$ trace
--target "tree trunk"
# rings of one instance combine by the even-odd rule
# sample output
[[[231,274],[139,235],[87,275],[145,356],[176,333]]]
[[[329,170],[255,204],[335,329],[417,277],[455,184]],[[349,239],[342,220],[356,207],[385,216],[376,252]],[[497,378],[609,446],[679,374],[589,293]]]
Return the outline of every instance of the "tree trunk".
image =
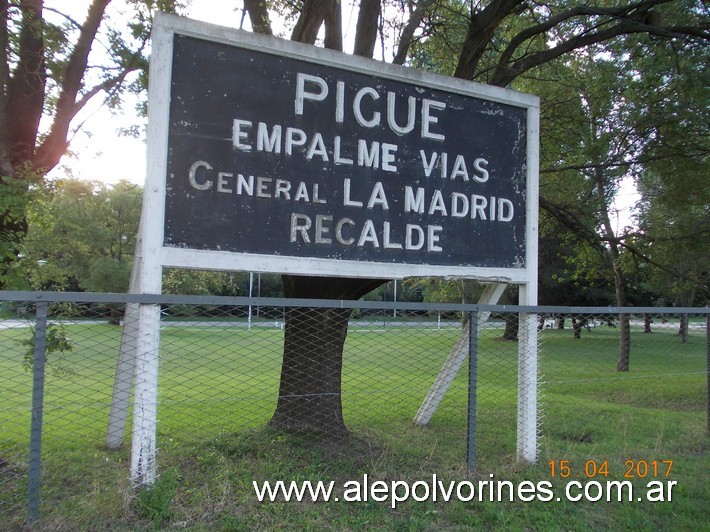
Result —
[[[518,336],[518,332],[519,316],[517,313],[510,313],[505,316],[505,327],[502,339],[509,341],[513,341],[517,340]]]
[[[575,317],[572,318],[573,333],[573,337],[576,339],[581,339],[581,333],[583,325],[582,319],[578,319]]]
[[[377,34],[379,27],[379,21],[381,10],[381,0],[361,0],[356,27],[354,49],[354,55],[372,58],[377,38]]]
[[[652,333],[652,327],[651,329],[652,320],[651,315],[645,312],[644,317],[644,333]]]
[[[414,41],[416,32],[419,28],[424,17],[430,7],[434,4],[434,0],[419,0],[413,12],[411,13],[408,21],[401,31],[397,51],[393,60],[393,64],[403,65],[407,57],[410,48]]]
[[[496,30],[503,20],[525,2],[521,0],[500,0],[496,2],[491,2],[483,9],[471,14],[467,34],[462,46],[454,76],[458,78],[470,80],[475,76],[479,61],[483,58],[487,47],[494,35]],[[505,86],[510,82],[506,81],[496,85]]]
[[[595,167],[594,172],[594,177],[599,203],[599,214],[603,235],[603,239],[606,243],[605,252],[609,260],[613,275],[615,294],[617,306],[621,308],[628,306],[628,299],[625,284],[625,278],[620,259],[619,240],[614,233],[606,200],[606,179],[601,167]],[[629,372],[630,352],[630,314],[619,313],[619,349],[616,370],[622,372]]]
[[[321,433],[341,434],[346,431],[342,415],[341,388],[341,375],[343,350],[351,309],[332,309],[291,307],[286,309],[286,319],[284,345],[284,354],[277,407],[270,424],[280,429],[295,431],[315,431]]]
[[[616,370],[622,372],[628,372],[630,365],[630,348],[631,344],[630,339],[631,334],[630,327],[630,314],[619,313],[619,352],[617,362]],[[613,262],[614,280],[617,305],[621,308],[628,306],[628,302],[624,282],[624,278],[618,263],[618,251],[615,244],[610,246],[610,252],[612,256]]]
[[[681,314],[680,316],[679,329],[679,333],[682,343],[687,343],[688,339],[688,314]]]
[[[305,432],[327,433],[333,436],[342,436],[347,432],[342,415],[341,381],[343,350],[352,309],[304,307],[288,307],[285,312],[284,350],[279,393],[276,409],[270,422],[270,426],[283,430]],[[284,275],[284,295],[289,298],[324,299],[345,299],[356,300],[387,281],[365,279],[316,278]]]
[[[628,372],[630,365],[630,348],[631,344],[630,339],[631,334],[630,327],[630,314],[619,313],[619,352],[617,362],[616,370],[622,372]],[[619,263],[619,251],[615,242],[609,242],[609,249],[614,277],[614,282],[617,305],[621,308],[628,306],[628,301],[625,287],[624,276]],[[607,222],[610,227],[607,216]]]
[[[339,3],[333,0],[304,0],[301,12],[291,35],[291,40],[302,42],[308,44],[314,44],[317,38],[320,28],[327,19],[333,16],[334,9],[340,9]]]
[[[630,357],[630,316],[627,314],[620,314],[619,318],[620,322],[619,351],[616,370],[628,372],[629,371]]]
[[[121,320],[124,314],[115,304],[109,304],[109,319],[108,324],[117,326],[121,325]]]
[[[258,33],[269,35],[274,35],[270,24],[270,20],[265,0],[245,0],[244,4],[245,8],[249,15],[253,30]]]

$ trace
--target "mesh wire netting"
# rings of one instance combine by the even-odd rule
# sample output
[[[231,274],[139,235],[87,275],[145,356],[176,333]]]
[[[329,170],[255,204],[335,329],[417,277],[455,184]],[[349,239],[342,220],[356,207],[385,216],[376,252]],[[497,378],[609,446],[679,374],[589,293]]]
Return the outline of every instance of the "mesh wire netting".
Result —
[[[707,336],[706,315],[667,313],[617,316],[610,314],[543,315],[539,317],[540,336],[539,365],[540,369],[541,457],[558,456],[573,449],[575,454],[593,453],[617,456],[684,454],[705,448],[707,441]]]
[[[285,461],[307,451],[308,460],[352,460],[356,470],[398,470],[405,476],[447,471],[465,475],[468,407],[468,341],[460,312],[421,308],[406,310],[352,309],[262,305],[242,306],[184,304],[161,306],[157,415],[158,470],[179,471],[183,490],[202,476],[229,470],[232,475],[278,448],[284,453],[272,456],[274,475],[290,471]],[[538,314],[539,459],[566,455],[697,452],[706,448],[707,350],[706,315],[629,315],[628,371],[618,371],[621,323],[618,315]],[[131,513],[130,465],[133,419],[130,407],[118,412],[120,449],[106,450],[107,427],[116,377],[122,327],[109,322],[122,318],[122,305],[51,305],[43,405],[41,486],[42,515],[52,515],[65,506],[93,506],[110,518]],[[3,377],[0,400],[0,528],[19,526],[26,520],[28,466],[33,374],[33,305],[13,302],[7,319],[0,321],[0,367]],[[477,326],[476,466],[485,470],[516,463],[519,353],[518,315],[494,312]],[[434,391],[442,397],[426,423],[413,423],[445,364],[453,365],[451,383]]]

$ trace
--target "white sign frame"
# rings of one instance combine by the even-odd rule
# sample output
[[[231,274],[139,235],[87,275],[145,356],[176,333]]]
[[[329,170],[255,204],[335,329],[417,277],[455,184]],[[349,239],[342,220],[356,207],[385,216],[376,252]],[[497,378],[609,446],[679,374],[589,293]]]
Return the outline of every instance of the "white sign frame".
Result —
[[[162,290],[162,272],[164,267],[211,270],[390,279],[409,277],[455,277],[468,278],[496,284],[481,303],[495,304],[506,283],[520,284],[519,303],[528,306],[537,304],[538,243],[539,99],[535,96],[387,64],[311,46],[159,13],[154,19],[150,73],[147,160],[147,168],[140,228],[130,292],[140,294],[160,294]],[[163,246],[173,39],[176,34],[263,51],[339,68],[345,65],[351,70],[507,104],[527,110],[525,246],[525,264],[519,268],[464,267],[423,264],[398,264],[184,249]],[[134,385],[134,394],[131,464],[131,481],[136,486],[152,484],[156,478],[156,441],[160,305],[130,304],[127,309],[107,434],[107,447],[121,446],[129,408],[128,401],[131,380]],[[535,314],[522,314],[520,318],[520,338],[518,348],[518,457],[531,462],[536,460],[537,400],[537,332]]]
[[[539,98],[531,95],[392,65],[272,37],[217,26],[170,15],[159,14],[156,18],[153,36],[149,98],[147,168],[143,215],[145,258],[162,267],[307,275],[399,279],[410,276],[461,277],[520,284],[532,282],[537,276],[539,117]],[[506,268],[420,264],[403,264],[256,254],[168,247],[163,245],[172,60],[172,42],[175,34],[232,45],[338,68],[374,75],[519,107],[527,110],[526,168],[527,172],[525,224],[526,228],[525,265],[519,268]]]

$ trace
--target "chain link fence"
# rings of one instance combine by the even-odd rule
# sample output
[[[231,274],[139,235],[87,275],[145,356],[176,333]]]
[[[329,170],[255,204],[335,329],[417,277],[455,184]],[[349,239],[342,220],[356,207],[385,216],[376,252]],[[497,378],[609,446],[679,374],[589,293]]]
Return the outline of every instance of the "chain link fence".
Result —
[[[666,456],[708,452],[708,347],[707,308],[680,313],[673,309],[650,309],[645,315],[601,309],[535,308],[532,337],[538,352],[537,366],[521,366],[520,344],[528,341],[516,307],[328,302],[264,299],[155,296],[160,309],[160,344],[157,401],[157,463],[162,482],[177,482],[170,501],[196,522],[209,523],[217,512],[245,513],[245,495],[235,486],[246,485],[252,477],[307,478],[314,463],[339,463],[382,479],[397,474],[404,478],[444,472],[460,476],[514,466],[521,455],[521,434],[533,439],[539,461],[573,456]],[[136,439],[131,384],[140,376],[141,366],[131,367],[121,387],[120,345],[140,339],[122,337],[121,319],[133,296],[65,295],[33,297],[5,292],[0,334],[0,529],[19,527],[41,515],[43,527],[75,528],[77,513],[91,514],[93,521],[131,527],[140,517],[141,498],[131,487],[132,442]],[[527,399],[520,390],[521,370],[532,374],[537,400],[532,436],[519,428]],[[116,408],[118,389],[127,394],[125,407]],[[624,360],[629,370],[618,371]]]

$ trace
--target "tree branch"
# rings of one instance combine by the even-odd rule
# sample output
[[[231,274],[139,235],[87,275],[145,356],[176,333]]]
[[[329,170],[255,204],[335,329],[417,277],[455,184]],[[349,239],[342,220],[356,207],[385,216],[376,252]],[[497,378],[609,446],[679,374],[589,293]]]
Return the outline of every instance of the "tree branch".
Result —
[[[12,166],[23,161],[30,160],[33,154],[40,120],[44,104],[46,76],[45,68],[42,12],[43,4],[42,0],[22,0],[20,6],[22,18],[19,41],[19,59],[8,85],[6,106],[7,112],[7,124],[12,124],[12,128],[7,131],[7,138]]]
[[[479,13],[472,13],[467,34],[459,58],[454,77],[465,79],[472,79],[476,69],[477,65],[494,35],[495,31],[503,20],[510,15],[517,12],[525,6],[525,0],[500,0],[492,2]]]
[[[273,32],[270,23],[270,19],[266,5],[265,0],[244,0],[244,5],[251,21],[252,27],[255,32],[273,36]]]
[[[57,9],[45,6],[43,10],[54,13],[68,21],[76,29],[81,29],[81,24],[73,18]]]
[[[634,257],[655,267],[662,271],[663,271],[686,281],[689,281],[699,286],[702,286],[702,280],[700,277],[696,278],[689,275],[683,272],[662,264],[654,260],[634,246],[624,241],[619,241],[619,245],[631,253]]]
[[[68,147],[67,139],[70,122],[87,100],[80,106],[77,105],[77,97],[82,86],[82,80],[86,72],[90,50],[104,16],[105,11],[111,0],[94,0],[89,9],[79,37],[70,57],[61,82],[61,88],[54,120],[49,134],[37,151],[36,156],[33,160],[33,168],[46,172],[56,165]]]
[[[401,65],[405,62],[408,52],[414,40],[414,33],[419,27],[424,17],[436,0],[420,0],[415,9],[411,14],[406,24],[401,33],[396,54],[392,63]]]
[[[580,221],[579,214],[571,211],[564,206],[553,202],[541,195],[539,199],[540,207],[546,211],[562,225],[576,235],[580,240],[589,244],[593,247],[598,246],[600,239],[598,234]]]
[[[326,48],[343,52],[342,14],[342,5],[340,0],[332,0],[328,9],[324,20],[325,28],[325,34],[324,45]]]
[[[500,65],[490,84],[501,86],[506,86],[522,73],[553,60],[573,50],[606,41],[618,36],[636,33],[646,33],[650,30],[644,29],[632,22],[623,22],[611,28],[573,38],[550,49],[530,55],[515,62],[510,66]],[[675,26],[664,27],[652,32],[658,35],[666,33],[677,34],[685,29],[685,27]],[[699,28],[693,28],[695,32]]]
[[[605,16],[613,18],[626,17],[630,13],[642,6],[645,8],[644,13],[653,5],[666,2],[672,0],[645,0],[636,4],[619,8],[611,8],[607,9],[601,8],[582,6],[578,6],[554,16],[535,26],[532,26],[518,33],[510,42],[502,54],[499,61],[499,65],[508,65],[516,50],[526,41],[534,37],[544,34],[548,31],[561,23],[576,17],[587,16]]]
[[[300,14],[291,36],[291,40],[308,44],[314,44],[321,26],[327,15],[332,0],[305,0]]]
[[[675,37],[683,35],[690,35],[704,39],[710,38],[705,24],[697,27],[679,26],[669,26],[663,27],[647,24],[646,20],[652,7],[673,0],[643,0],[634,4],[620,8],[600,8],[580,6],[559,14],[538,25],[523,30],[514,37],[503,52],[491,81],[493,85],[506,86],[519,75],[537,66],[544,64],[573,50],[599,43],[624,34],[647,33],[664,37]],[[562,23],[576,17],[598,17],[606,17],[611,20],[620,20],[616,25],[582,33],[545,50],[529,54],[511,63],[511,59],[522,44],[530,39],[543,34]],[[607,26],[610,22],[597,25],[597,27]]]
[[[356,28],[354,51],[354,55],[372,58],[377,37],[379,19],[381,12],[381,0],[361,0]]]

